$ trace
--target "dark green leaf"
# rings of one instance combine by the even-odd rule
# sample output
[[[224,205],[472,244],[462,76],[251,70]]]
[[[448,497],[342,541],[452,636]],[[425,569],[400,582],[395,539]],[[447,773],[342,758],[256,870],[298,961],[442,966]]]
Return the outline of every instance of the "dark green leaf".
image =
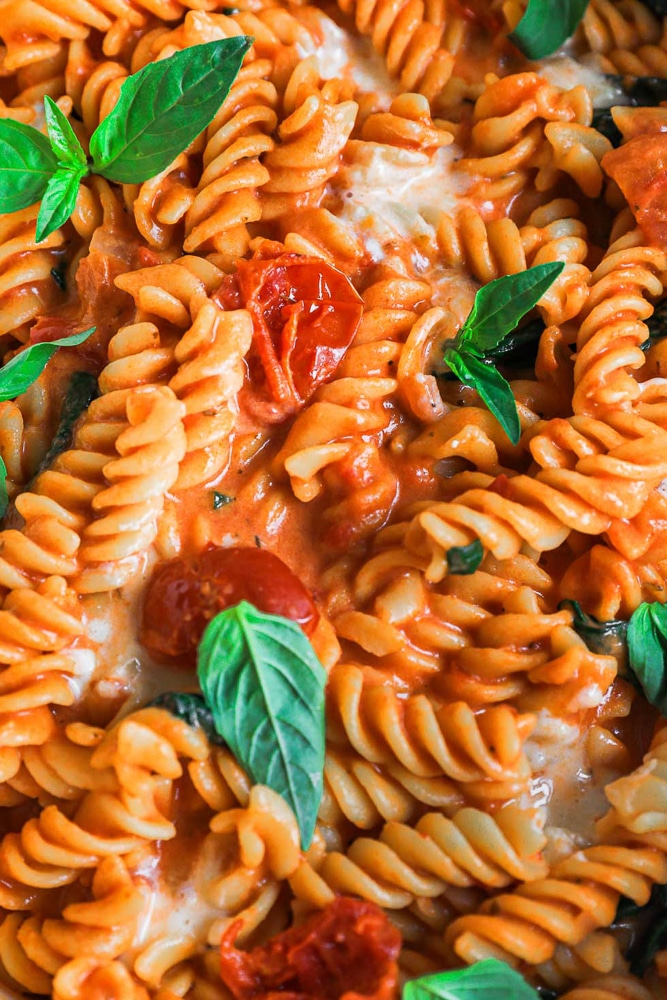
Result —
[[[202,728],[209,741],[224,746],[224,741],[215,729],[212,714],[201,695],[191,693],[171,692],[164,693],[147,703],[147,707],[155,707],[163,709],[169,712],[174,716],[194,728]]]
[[[19,353],[0,369],[0,401],[14,399],[19,395],[27,390],[40,375],[51,357],[60,346],[75,346],[80,344],[84,341],[96,330],[94,326],[87,330],[73,335],[49,342],[34,344]]]
[[[649,338],[641,344],[642,350],[647,350],[651,344],[667,335],[667,297],[657,303],[651,316],[646,320],[646,324],[649,330]]]
[[[534,307],[560,274],[565,266],[563,262],[551,262],[533,267],[521,272],[496,279],[478,290],[471,312],[457,335],[455,346],[459,348],[463,346],[480,356],[500,344],[505,337],[514,330],[518,323],[529,310]]]
[[[479,567],[484,556],[484,549],[479,539],[475,539],[474,541],[467,545],[459,547],[453,547],[448,550],[446,555],[449,574],[458,575],[469,575],[475,572]]]
[[[218,510],[234,501],[235,497],[217,491],[213,491],[213,509]]]
[[[626,956],[630,962],[630,970],[635,975],[642,977],[653,960],[657,951],[662,949],[667,943],[667,885],[654,885],[648,903],[640,907],[622,908],[623,898],[616,913],[616,920],[631,919],[634,933],[632,943]]]
[[[540,340],[546,326],[541,319],[536,319],[507,334],[497,346],[485,351],[485,358],[501,361],[503,365],[526,366],[532,366],[536,359]]]
[[[3,517],[7,510],[9,499],[6,482],[7,474],[7,469],[3,458],[0,455],[0,517]]]
[[[574,32],[585,12],[589,0],[529,0],[526,10],[521,20],[509,37],[527,57],[534,60],[541,59],[555,52]]]
[[[324,745],[324,693],[326,674],[301,628],[292,620],[261,612],[247,602],[242,602],[221,612],[208,624],[199,646],[198,675],[204,697],[212,713],[216,729],[255,783],[265,784],[283,796],[296,815],[304,850],[311,844],[323,787]]]
[[[615,123],[611,112],[607,109],[602,109],[594,112],[592,123],[592,127],[602,134],[611,142],[614,147],[618,147],[622,142],[622,135]]]
[[[655,13],[661,16],[663,15],[667,15],[667,0],[641,0],[647,6]]]
[[[642,76],[634,78],[629,84],[625,82],[627,78],[622,78],[624,91],[634,104],[643,107],[657,106],[663,101],[667,100],[667,80],[661,77]],[[667,13],[667,0],[662,0],[665,7],[663,13]]]
[[[521,975],[507,964],[496,959],[486,959],[463,969],[433,974],[405,983],[402,996],[403,1000],[540,1000],[537,991],[525,981]]]
[[[0,119],[0,205],[2,213],[10,213],[27,207],[39,201],[46,189],[49,179],[57,168],[57,160],[51,149],[48,139],[33,127],[8,119]]]
[[[69,166],[76,169],[82,168],[88,169],[86,155],[67,118],[58,106],[47,94],[44,99],[44,112],[50,144],[61,166]]]
[[[74,424],[79,417],[99,394],[97,379],[90,372],[80,371],[73,373],[65,398],[58,427],[47,453],[39,466],[38,472],[50,467],[56,457],[70,446]]]
[[[499,422],[512,443],[517,444],[521,434],[520,422],[515,400],[510,386],[501,374],[491,365],[470,354],[466,350],[456,354],[452,351],[446,355],[445,360],[463,383],[474,388],[482,400]]]
[[[663,715],[667,715],[667,675],[665,658],[667,653],[667,607],[661,604],[644,602],[635,610],[630,619],[627,632],[629,663],[631,669],[637,678],[648,701],[657,708]]]
[[[52,268],[50,272],[52,278],[61,291],[66,291],[67,287],[66,273],[67,269],[67,264],[62,264],[57,267]]]
[[[600,654],[620,657],[624,655],[627,638],[628,622],[621,620],[612,620],[604,622],[584,612],[577,601],[564,600],[559,605],[559,610],[564,609],[572,610],[573,616],[572,626],[591,651]]]
[[[68,220],[74,210],[80,183],[86,172],[86,168],[72,169],[68,167],[58,169],[50,178],[39,209],[36,228],[36,241],[39,242],[56,230]]]
[[[213,118],[226,97],[253,40],[244,35],[193,46],[146,66],[123,83],[117,104],[92,135],[90,147],[94,171],[111,180],[127,183],[140,183],[160,173],[197,137]]]

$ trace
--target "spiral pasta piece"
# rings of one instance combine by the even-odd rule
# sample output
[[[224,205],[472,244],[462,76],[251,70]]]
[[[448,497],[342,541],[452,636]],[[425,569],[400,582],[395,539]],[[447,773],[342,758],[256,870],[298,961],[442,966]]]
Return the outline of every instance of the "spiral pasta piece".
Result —
[[[628,896],[641,906],[647,901],[653,884],[667,880],[667,821],[665,812],[666,792],[667,729],[663,726],[657,732],[642,767],[606,787],[606,794],[613,807],[598,824],[599,844],[580,850],[556,863],[546,879],[517,887],[512,894],[502,895],[482,905],[478,914],[459,918],[446,931],[446,943],[459,958],[467,962],[492,954],[514,963],[529,954],[532,962],[549,961],[558,942],[576,946],[589,933],[612,923],[620,895]]]
[[[273,220],[294,211],[294,207],[311,208],[318,206],[326,184],[337,171],[340,161],[340,156],[354,125],[358,107],[354,101],[338,99],[338,92],[333,81],[328,81],[321,90],[307,85],[295,94],[295,108],[281,123],[278,130],[279,142],[263,156],[263,167],[268,171],[269,179],[262,185],[260,193],[261,215],[263,220]]]
[[[9,914],[0,925],[0,962],[10,977],[26,989],[42,993],[50,992],[52,975],[83,953],[94,954],[96,961],[113,960],[130,948],[136,932],[139,920],[147,909],[148,895],[138,882],[132,878],[122,860],[117,857],[106,857],[94,873],[91,889],[92,900],[68,903],[63,908],[62,919],[25,917],[18,913]]]
[[[206,738],[160,709],[145,709],[128,717],[105,735],[90,759],[90,768],[103,773],[103,780],[84,796],[71,819],[58,805],[49,805],[25,824],[19,834],[6,834],[0,845],[0,870],[2,874],[1,906],[11,911],[28,909],[50,888],[69,885],[77,881],[84,870],[97,868],[102,859],[122,856],[148,843],[175,837],[176,829],[168,814],[170,785],[184,772],[179,757],[204,760],[209,752]]]
[[[64,297],[51,272],[61,264],[64,238],[60,230],[55,231],[37,245],[35,239],[35,228],[38,204],[0,217],[0,328],[0,335],[10,333],[23,343],[27,338],[29,328],[39,314],[46,313],[60,303]]]
[[[663,76],[667,63],[661,37],[661,23],[648,6],[636,0],[627,0],[622,4],[614,3],[609,0],[592,0],[585,11],[579,34],[590,54],[589,58],[602,73]]]
[[[667,263],[661,250],[643,244],[643,239],[637,234],[623,237],[610,247],[591,277],[591,287],[577,338],[577,355],[574,368],[575,386],[573,409],[575,413],[592,414],[610,407],[627,408],[639,397],[638,383],[627,370],[640,368],[644,363],[644,355],[640,345],[647,339],[648,331],[644,321],[654,312],[650,300],[663,294],[663,276]]]
[[[534,817],[526,816],[512,806],[507,806],[492,817],[473,809],[462,809],[450,820],[438,813],[428,813],[419,820],[414,828],[400,823],[386,823],[376,840],[361,838],[355,840],[345,853],[328,852],[317,866],[315,884],[320,881],[337,893],[354,894],[389,909],[404,909],[415,900],[440,896],[448,885],[467,887],[478,884],[501,887],[516,879],[538,879],[546,868],[539,855],[544,839]],[[301,870],[290,881],[298,899],[308,899],[309,883],[306,871]]]

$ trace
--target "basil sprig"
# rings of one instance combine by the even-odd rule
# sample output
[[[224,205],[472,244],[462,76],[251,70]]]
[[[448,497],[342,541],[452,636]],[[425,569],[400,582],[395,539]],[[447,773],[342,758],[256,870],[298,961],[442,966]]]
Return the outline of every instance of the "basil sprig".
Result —
[[[254,782],[267,785],[282,795],[296,815],[304,851],[311,845],[322,794],[325,744],[324,695],[326,674],[308,640],[298,624],[284,617],[263,613],[245,600],[217,614],[207,625],[198,649],[198,677],[206,703],[211,711],[215,727]]]
[[[633,612],[628,625],[627,636],[629,660],[630,667],[638,681],[648,701],[657,708],[663,715],[667,716],[667,607],[659,603],[648,603],[644,602]]]
[[[64,114],[47,95],[44,102],[48,139],[33,127],[7,119],[0,120],[0,204],[2,213],[17,211],[42,200],[37,220],[36,237],[39,242],[68,220],[74,209],[81,180],[91,172],[121,183],[140,183],[163,171],[209,124],[227,95],[253,40],[245,35],[195,45],[148,66],[124,80],[117,104],[92,134],[88,158]]]
[[[588,5],[588,0],[529,0],[526,10],[519,23],[509,37],[520,50],[530,59],[541,59],[555,52],[574,32],[583,16]]]
[[[540,1000],[537,991],[525,981],[521,975],[507,964],[496,959],[486,959],[463,969],[431,974],[405,984],[402,995],[403,1000]]]
[[[473,387],[501,425],[513,444],[517,444],[521,433],[518,413],[511,387],[486,356],[491,351],[498,348],[528,311],[534,307],[565,267],[564,262],[552,262],[532,267],[525,271],[496,279],[478,290],[471,312],[454,340],[447,342],[444,347],[444,362],[464,384]]]

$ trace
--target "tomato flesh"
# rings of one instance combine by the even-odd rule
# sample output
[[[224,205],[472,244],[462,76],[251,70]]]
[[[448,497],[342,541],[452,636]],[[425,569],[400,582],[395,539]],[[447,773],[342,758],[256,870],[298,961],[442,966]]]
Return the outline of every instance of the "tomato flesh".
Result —
[[[618,148],[607,152],[601,161],[603,169],[616,181],[627,201],[637,221],[651,243],[663,249],[667,249],[667,132],[657,131],[652,134],[638,134]]]
[[[240,928],[239,922],[233,923],[223,936],[221,944],[221,973],[223,981],[236,1000],[390,1000],[395,994],[397,979],[397,958],[400,948],[400,935],[376,904],[339,896],[323,910],[302,925],[279,934],[266,944],[247,952],[236,949],[233,942]]]
[[[246,308],[252,316],[254,332],[252,348],[248,357],[251,379],[251,393],[268,398],[288,412],[295,412],[308,400],[318,386],[332,376],[353,340],[361,319],[364,304],[350,281],[342,272],[320,258],[283,253],[270,259],[258,257],[249,261],[239,261],[236,273],[225,278],[214,298],[225,309]]]
[[[144,602],[140,638],[142,644],[155,659],[185,659],[188,666],[195,666],[198,645],[207,623],[220,611],[246,600],[265,613],[281,615],[298,623],[307,635],[311,635],[317,624],[319,613],[308,590],[280,558],[265,549],[246,547],[227,548],[210,546],[199,554],[171,559],[158,566],[149,582]]]

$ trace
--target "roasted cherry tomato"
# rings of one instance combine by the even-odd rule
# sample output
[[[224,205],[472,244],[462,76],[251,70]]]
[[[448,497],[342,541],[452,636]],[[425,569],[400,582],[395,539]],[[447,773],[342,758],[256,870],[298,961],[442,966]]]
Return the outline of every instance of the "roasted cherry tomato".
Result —
[[[198,555],[174,558],[158,566],[149,582],[144,603],[140,639],[145,648],[156,658],[184,658],[194,667],[198,643],[207,624],[217,613],[245,599],[261,611],[286,617],[298,623],[308,636],[313,633],[320,615],[307,589],[281,559],[267,550],[249,547],[229,548],[210,546]]]
[[[400,948],[400,935],[376,904],[340,896],[304,924],[279,934],[267,943],[248,952],[237,950],[233,943],[240,928],[240,922],[233,923],[223,936],[221,944],[221,973],[223,981],[236,1000],[390,1000],[395,994],[397,979],[397,958]]]
[[[637,221],[652,244],[663,249],[667,249],[667,131],[662,131],[665,122],[656,121],[654,133],[644,132],[637,133],[621,146],[606,153],[602,159],[601,164],[606,173],[616,181],[627,201]],[[641,128],[651,128],[650,116],[645,116],[641,121]]]
[[[226,309],[246,308],[252,316],[254,329],[253,345],[249,357],[252,393],[279,404],[277,413],[280,418],[303,405],[319,385],[332,376],[353,339],[362,315],[362,301],[347,277],[322,259],[283,252],[272,259],[257,258],[239,262],[236,273],[225,278],[214,298]]]

